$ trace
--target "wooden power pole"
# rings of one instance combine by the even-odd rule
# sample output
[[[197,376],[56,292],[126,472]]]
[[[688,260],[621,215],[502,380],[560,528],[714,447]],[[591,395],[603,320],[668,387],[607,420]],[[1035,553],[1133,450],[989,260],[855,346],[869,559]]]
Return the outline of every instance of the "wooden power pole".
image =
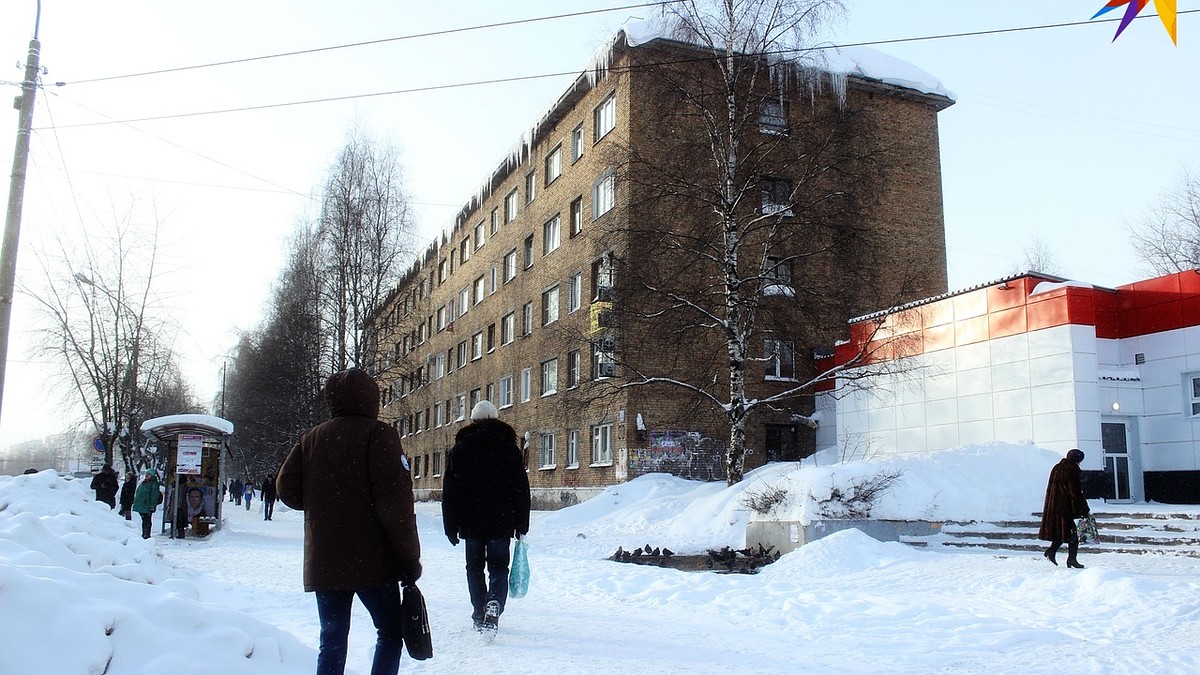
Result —
[[[34,35],[30,42],[21,94],[16,101],[16,107],[20,110],[4,233],[0,254],[0,411],[2,406],[12,309],[15,285],[16,262],[23,203],[23,197],[28,161],[35,97],[39,72],[40,43],[37,36],[40,19],[40,4],[39,0]]]

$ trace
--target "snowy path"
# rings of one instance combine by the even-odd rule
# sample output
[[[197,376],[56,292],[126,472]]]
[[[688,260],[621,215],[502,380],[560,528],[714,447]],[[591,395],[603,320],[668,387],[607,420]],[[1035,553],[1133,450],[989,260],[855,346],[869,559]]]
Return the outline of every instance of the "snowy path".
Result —
[[[403,672],[490,673],[727,672],[745,667],[770,672],[843,673],[1200,673],[1200,560],[1157,556],[1087,556],[1082,572],[1051,567],[1037,556],[1002,557],[976,553],[935,553],[875,542],[853,532],[819,541],[750,577],[692,573],[607,562],[593,553],[638,544],[619,528],[565,527],[549,514],[535,514],[531,544],[532,584],[527,598],[511,600],[496,643],[484,646],[470,627],[461,548],[452,548],[442,535],[438,504],[419,504],[424,573],[420,583],[430,608],[435,658],[424,663],[404,659]],[[301,591],[302,515],[279,508],[273,521],[263,522],[258,502],[250,513],[226,503],[226,528],[208,541],[159,542],[168,562],[190,572],[203,600],[244,612],[289,632],[315,650],[318,634],[314,599]],[[359,674],[368,672],[373,636],[366,611],[356,604],[348,667]]]

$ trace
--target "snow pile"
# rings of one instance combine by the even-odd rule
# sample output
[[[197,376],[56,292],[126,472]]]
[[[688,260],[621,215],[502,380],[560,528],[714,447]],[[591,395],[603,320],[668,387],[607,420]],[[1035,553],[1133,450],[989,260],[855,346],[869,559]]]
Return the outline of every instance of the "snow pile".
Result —
[[[819,502],[835,492],[850,493],[854,484],[889,472],[898,476],[895,486],[883,494],[871,510],[871,518],[909,520],[994,520],[1028,516],[1041,507],[1047,475],[1061,455],[1028,444],[994,443],[923,455],[825,466],[802,463],[774,463],[749,472],[744,481],[734,486],[690,481],[663,474],[648,475],[610,488],[597,497],[566,510],[545,514],[539,526],[562,531],[570,537],[555,544],[566,547],[586,547],[591,555],[609,555],[619,546],[668,545],[680,552],[701,552],[712,546],[744,547],[746,525],[752,520],[765,518],[806,523],[833,515],[824,513]],[[756,514],[748,504],[752,497],[767,490],[783,495],[777,506],[765,515]]]
[[[0,626],[0,648],[5,672],[53,673],[192,672],[200,662],[206,672],[289,673],[312,662],[311,652],[291,636],[244,614],[199,601],[196,587],[159,558],[153,542],[140,537],[140,518],[128,522],[103,503],[95,502],[86,482],[66,479],[49,470],[34,474],[0,478]]]

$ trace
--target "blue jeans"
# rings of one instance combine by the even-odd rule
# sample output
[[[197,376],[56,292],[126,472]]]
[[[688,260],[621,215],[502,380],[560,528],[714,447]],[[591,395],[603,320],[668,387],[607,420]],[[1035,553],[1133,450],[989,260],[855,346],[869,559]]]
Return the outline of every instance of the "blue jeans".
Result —
[[[472,618],[476,625],[482,623],[487,602],[491,600],[497,601],[502,614],[507,600],[510,553],[510,537],[492,539],[472,538],[465,539],[466,574],[469,593],[473,609]],[[485,580],[485,566],[487,573]]]
[[[371,675],[394,675],[398,672],[403,644],[401,598],[398,584],[393,583],[380,587],[355,590],[315,591],[320,625],[320,643],[316,675],[340,675],[344,672],[353,598],[357,595],[370,614],[377,632],[377,639],[371,671]]]

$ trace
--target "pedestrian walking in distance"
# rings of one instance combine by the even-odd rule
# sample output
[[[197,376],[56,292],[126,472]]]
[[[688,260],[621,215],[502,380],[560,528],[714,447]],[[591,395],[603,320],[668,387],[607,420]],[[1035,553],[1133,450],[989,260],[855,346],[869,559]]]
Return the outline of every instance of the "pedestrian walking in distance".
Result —
[[[315,593],[320,629],[317,675],[344,673],[353,599],[356,595],[370,614],[377,633],[371,675],[391,675],[398,672],[403,642],[400,584],[413,585],[422,573],[411,476],[396,429],[378,419],[380,393],[377,384],[367,372],[355,368],[333,374],[326,382],[323,393],[332,418],[306,431],[290,450],[276,477],[277,497],[290,508],[305,511],[303,582],[305,590]]]
[[[498,628],[499,617],[504,613],[508,594],[511,538],[528,533],[530,516],[530,488],[516,433],[510,425],[498,419],[498,410],[489,400],[481,400],[471,411],[471,423],[457,432],[454,446],[448,456],[443,483],[442,509],[445,533],[452,546],[464,541],[467,584],[471,603],[473,626],[492,640]]]

